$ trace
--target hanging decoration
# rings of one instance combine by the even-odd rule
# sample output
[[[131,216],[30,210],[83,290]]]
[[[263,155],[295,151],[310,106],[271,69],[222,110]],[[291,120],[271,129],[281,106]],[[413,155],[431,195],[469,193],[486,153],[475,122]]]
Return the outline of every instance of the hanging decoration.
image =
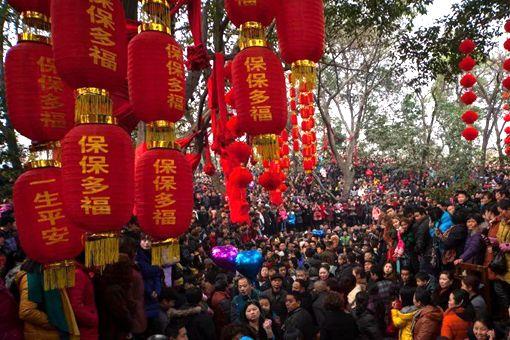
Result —
[[[18,178],[13,189],[14,206],[23,208],[15,209],[15,216],[20,243],[22,248],[29,258],[43,265],[44,289],[47,290],[68,288],[74,286],[75,268],[73,259],[82,252],[83,248],[82,240],[83,232],[79,229],[67,218],[63,209],[62,185],[60,163],[56,158],[55,151],[59,147],[58,143],[50,143],[46,144],[40,144],[38,148],[31,147],[31,160],[27,165],[27,171]]]
[[[461,103],[468,109],[461,115],[461,119],[468,126],[463,130],[462,135],[466,140],[471,141],[477,138],[479,132],[473,124],[478,120],[478,115],[474,108],[469,106],[475,103],[477,96],[472,87],[476,84],[477,80],[475,76],[471,72],[476,65],[476,61],[471,57],[471,53],[473,53],[476,47],[475,43],[470,39],[464,39],[459,46],[459,52],[465,55],[459,63],[459,69],[464,73],[459,83],[463,88],[463,92],[460,98]]]
[[[502,83],[502,97],[504,117],[505,126],[510,120],[510,20],[507,20],[504,26],[504,31],[505,29],[507,39],[504,45],[508,57],[505,59],[502,66],[505,73],[505,78]],[[510,156],[510,128],[508,125],[505,129],[506,137],[504,140],[505,147],[505,151],[506,155]]]

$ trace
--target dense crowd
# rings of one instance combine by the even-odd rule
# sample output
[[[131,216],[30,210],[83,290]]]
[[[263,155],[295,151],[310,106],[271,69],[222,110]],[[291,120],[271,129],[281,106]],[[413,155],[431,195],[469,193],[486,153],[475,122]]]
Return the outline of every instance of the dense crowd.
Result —
[[[251,223],[239,226],[230,222],[227,201],[210,178],[202,174],[195,175],[195,216],[188,232],[180,238],[180,262],[162,269],[151,265],[151,240],[139,230],[135,217],[124,228],[120,238],[120,261],[99,272],[90,271],[82,265],[82,258],[77,258],[75,286],[63,292],[28,292],[41,271],[41,265],[25,259],[16,237],[16,226],[11,210],[23,208],[3,204],[0,237],[0,339],[74,339],[129,339],[243,339],[507,339],[509,334],[510,275],[510,177],[496,173],[478,180],[485,190],[470,194],[461,190],[447,201],[437,201],[427,196],[423,176],[414,176],[395,169],[385,170],[373,165],[370,172],[358,171],[351,192],[342,196],[342,175],[337,167],[328,164],[313,175],[289,175],[282,205],[272,205],[266,192],[253,182],[248,189]],[[230,244],[241,250],[256,249],[263,254],[264,262],[256,279],[217,267],[211,258],[211,248]],[[61,320],[70,314],[64,307],[71,306],[76,328]],[[69,300],[69,304],[54,302],[63,295]]]

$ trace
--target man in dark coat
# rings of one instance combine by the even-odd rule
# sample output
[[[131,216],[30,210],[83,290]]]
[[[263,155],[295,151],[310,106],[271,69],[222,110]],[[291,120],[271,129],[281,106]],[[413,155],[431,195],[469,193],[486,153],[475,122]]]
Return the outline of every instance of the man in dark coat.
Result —
[[[268,298],[271,304],[272,309],[275,314],[283,321],[285,321],[287,315],[287,311],[285,303],[285,300],[287,293],[283,288],[282,290],[283,279],[281,275],[278,273],[271,277],[271,288],[263,292],[262,295]]]
[[[189,339],[198,340],[208,340],[216,338],[215,327],[212,316],[205,311],[200,312],[200,313],[188,316],[185,320],[185,326],[188,333]],[[186,299],[188,303],[189,307],[198,307],[202,299],[202,292],[199,287],[194,287],[186,290]]]
[[[432,257],[432,239],[430,235],[429,228],[430,220],[426,213],[425,209],[422,207],[417,207],[414,212],[415,224],[414,222],[412,230],[416,237],[415,252],[418,256],[419,262],[419,271],[428,272],[426,273],[433,274],[433,267],[431,263]]]
[[[283,326],[284,338],[292,338],[308,340],[315,339],[316,333],[316,329],[312,317],[305,309],[301,308],[301,295],[294,293],[288,293],[286,297],[286,307],[288,312],[288,316]],[[291,336],[295,335],[295,337]]]

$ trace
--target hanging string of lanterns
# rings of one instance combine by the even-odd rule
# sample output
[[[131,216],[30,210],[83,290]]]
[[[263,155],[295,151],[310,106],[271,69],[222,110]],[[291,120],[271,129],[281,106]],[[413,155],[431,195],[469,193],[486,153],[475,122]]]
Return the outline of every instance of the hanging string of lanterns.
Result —
[[[478,120],[478,116],[477,112],[469,108],[476,100],[478,95],[472,90],[477,81],[476,77],[471,72],[476,65],[476,61],[471,56],[476,47],[475,43],[470,39],[464,39],[459,46],[459,52],[465,55],[463,59],[459,63],[459,69],[464,73],[460,80],[460,84],[463,88],[463,92],[459,100],[469,109],[462,114],[461,118],[467,126],[462,132],[462,136],[469,141],[476,139],[478,135],[478,131],[473,124]]]
[[[503,116],[505,124],[510,122],[510,56],[503,61],[502,67],[505,72],[506,76],[502,83],[503,88],[502,93],[504,116]],[[507,38],[504,44],[504,47],[507,52],[510,53],[510,20],[507,20],[504,26],[504,29],[507,34]],[[506,126],[504,130],[506,137],[504,140],[505,147],[505,151],[506,155],[510,156],[510,126]]]

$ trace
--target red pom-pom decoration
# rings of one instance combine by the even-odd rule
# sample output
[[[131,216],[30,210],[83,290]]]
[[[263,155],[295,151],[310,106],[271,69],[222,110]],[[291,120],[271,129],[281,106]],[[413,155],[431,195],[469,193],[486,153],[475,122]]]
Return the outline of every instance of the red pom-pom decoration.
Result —
[[[505,150],[506,155],[509,155],[510,157],[510,146],[508,146]]]
[[[461,100],[463,104],[467,105],[471,105],[473,103],[477,100],[477,96],[475,92],[471,91],[467,91],[461,96],[460,100]]]
[[[253,179],[251,172],[244,167],[236,167],[232,172],[229,177],[229,181],[237,188],[241,189],[242,188],[246,188]]]
[[[231,132],[231,134],[237,138],[237,137],[241,137],[243,134],[239,126],[239,124],[237,116],[232,116],[228,121],[226,124],[227,129]]]
[[[508,51],[510,51],[510,38],[506,40],[503,46],[504,46],[504,48]]]
[[[460,83],[463,87],[467,88],[471,88],[472,87],[476,84],[477,80],[475,76],[470,73],[468,73],[464,75],[460,81]]]
[[[510,72],[510,58],[509,58],[505,60],[503,64],[503,69],[508,72]]]
[[[506,145],[510,144],[510,136],[507,136],[504,141],[505,146]]]
[[[463,54],[469,54],[473,52],[476,47],[476,45],[473,40],[469,39],[466,39],[462,41],[459,46],[459,52]]]
[[[505,122],[510,122],[510,114],[507,114],[503,117]]]
[[[207,163],[206,165],[205,163],[203,170],[205,174],[209,176],[213,176],[214,175],[216,171],[215,166],[211,163]]]
[[[510,76],[509,76],[503,80],[502,84],[505,89],[510,90]]]
[[[503,106],[503,110],[510,110],[510,104],[504,104]]]
[[[265,171],[259,178],[259,184],[267,190],[271,191],[276,189],[281,185],[282,181],[281,177],[279,173],[269,171]]]
[[[504,131],[506,134],[510,134],[510,126],[507,126],[504,130]]]
[[[228,146],[226,150],[230,160],[239,163],[246,164],[248,161],[251,155],[251,149],[246,143],[242,142],[233,142]]]
[[[472,124],[478,119],[478,115],[475,111],[469,110],[470,111],[466,111],[461,117],[462,121],[466,123],[467,124]]]
[[[461,69],[463,71],[468,72],[472,70],[476,65],[476,61],[470,56],[468,55],[459,62],[459,69]]]
[[[508,33],[510,33],[510,20],[507,20],[507,21],[504,26],[505,31]]]
[[[473,126],[469,126],[462,131],[462,136],[468,141],[472,141],[477,138],[478,134],[478,130],[474,127]]]

